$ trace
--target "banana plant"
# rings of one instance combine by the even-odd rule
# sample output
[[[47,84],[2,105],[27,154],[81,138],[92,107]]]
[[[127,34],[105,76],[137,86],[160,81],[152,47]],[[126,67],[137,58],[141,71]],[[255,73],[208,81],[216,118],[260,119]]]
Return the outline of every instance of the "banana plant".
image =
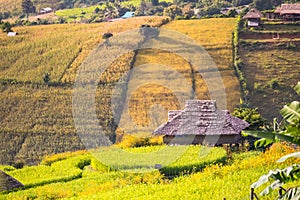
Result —
[[[251,198],[249,199],[253,200],[253,197],[257,197],[255,198],[258,199],[257,195],[254,193],[254,189],[255,189],[266,183],[270,181],[274,181],[264,189],[260,194],[262,196],[268,195],[271,192],[277,189],[279,189],[279,194],[276,200],[298,200],[300,197],[300,187],[288,188],[290,189],[286,190],[282,187],[285,183],[298,179],[300,174],[300,164],[295,164],[293,165],[288,167],[284,169],[277,169],[273,171],[271,170],[270,169],[269,173],[260,177],[259,180],[251,185]]]
[[[294,164],[284,169],[277,169],[274,171],[269,171],[269,173],[260,177],[259,180],[251,185],[251,194],[250,199],[253,200],[254,198],[258,199],[257,195],[254,192],[255,189],[268,182],[274,181],[264,189],[259,195],[266,195],[275,189],[279,189],[277,200],[296,200],[300,199],[300,186],[292,188],[285,190],[282,186],[286,183],[300,178],[300,164]],[[285,141],[293,143],[300,145],[300,105],[299,101],[295,101],[285,106],[280,112],[283,117],[288,123],[286,130],[282,131],[276,131],[276,126],[273,132],[246,131],[246,135],[247,134],[257,137],[262,137],[261,143],[266,144],[269,142],[281,141]],[[288,159],[293,157],[300,158],[300,152],[297,152],[284,156],[276,162],[283,162]],[[299,81],[294,90],[300,95],[300,83]]]
[[[270,170],[269,173],[260,177],[259,180],[251,185],[251,194],[250,199],[253,200],[254,198],[258,199],[257,195],[253,191],[262,185],[270,181],[274,181],[264,189],[260,194],[262,196],[268,195],[271,192],[277,189],[279,189],[278,196],[275,200],[299,200],[300,198],[300,186],[295,187],[287,189],[287,190],[283,188],[283,185],[288,182],[296,180],[300,178],[300,164],[294,164],[292,165],[287,167],[283,169]],[[276,162],[283,162],[290,158],[300,158],[300,152],[296,152],[282,157]]]
[[[273,131],[253,131],[247,130],[242,132],[242,134],[246,136],[250,135],[254,137],[261,138],[260,140],[256,141],[255,145],[258,146],[266,146],[271,143],[279,141],[285,141],[300,145],[300,102],[298,101],[293,101],[293,102],[283,107],[280,112],[284,119],[288,124],[285,130],[278,130],[276,127],[277,121],[276,123],[275,119],[273,123],[274,125]],[[300,82],[298,82],[294,89],[300,96]]]

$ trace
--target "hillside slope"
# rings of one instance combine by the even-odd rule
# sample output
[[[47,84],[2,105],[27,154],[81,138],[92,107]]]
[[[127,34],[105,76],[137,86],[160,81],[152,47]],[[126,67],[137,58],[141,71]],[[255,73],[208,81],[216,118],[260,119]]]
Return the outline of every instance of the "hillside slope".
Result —
[[[211,19],[195,20],[185,21],[187,20],[174,21],[164,26],[166,28],[174,30],[187,35],[189,37],[194,40],[206,50],[215,62],[222,77],[226,93],[226,101],[227,109],[231,111],[239,104],[239,99],[241,98],[239,82],[235,74],[234,69],[232,65],[232,33],[236,25],[236,19],[232,18],[227,18],[223,19]]]
[[[287,25],[271,25],[265,25],[263,30],[252,32],[249,31],[241,33],[240,48],[239,53],[243,63],[241,69],[246,79],[248,89],[250,93],[247,97],[253,107],[258,107],[259,112],[266,118],[271,121],[275,118],[281,119],[280,111],[284,105],[299,98],[293,88],[300,79],[300,64],[299,59],[300,53],[300,30],[299,26]],[[277,37],[279,33],[280,38],[275,40],[271,38]]]
[[[0,35],[1,48],[0,53],[2,61],[0,67],[1,75],[0,79],[1,91],[1,103],[0,107],[1,113],[0,121],[1,125],[1,138],[0,143],[5,147],[1,149],[1,162],[10,164],[16,157],[20,161],[32,164],[40,160],[43,155],[84,148],[76,134],[72,113],[72,101],[73,85],[78,67],[98,44],[102,42],[102,33],[109,32],[116,34],[129,29],[137,28],[143,24],[149,24],[153,26],[157,26],[163,23],[166,18],[160,17],[142,17],[110,23],[84,25],[54,25],[16,28],[20,35],[14,38],[7,37],[4,33]],[[114,82],[118,82],[121,77],[129,70],[133,54],[129,52],[114,61],[100,79],[104,84],[99,85],[96,93],[98,106],[96,110],[98,119],[104,130],[112,140],[115,127],[110,102]],[[50,73],[50,85],[43,83],[43,78],[46,72]],[[69,135],[61,142],[59,137],[52,137],[51,134],[62,134]],[[43,145],[45,141],[49,141],[49,145]],[[122,90],[117,94],[122,96]],[[16,141],[16,146],[11,144]]]
[[[79,67],[90,54],[93,49],[98,48],[93,58],[98,58],[107,51],[101,47],[102,33],[111,32],[117,36],[120,32],[138,27],[143,24],[158,26],[166,22],[165,17],[142,17],[108,23],[81,25],[57,25],[26,27],[19,27],[15,29],[21,34],[16,37],[8,37],[4,34],[0,34],[0,42],[3,48],[0,49],[1,62],[0,67],[0,79],[1,103],[0,108],[1,138],[0,142],[5,148],[1,149],[0,162],[7,163],[21,161],[30,164],[38,162],[43,155],[85,148],[76,134],[72,110],[73,86]],[[173,92],[185,94],[184,99],[209,99],[210,96],[201,73],[195,72],[189,61],[173,53],[163,51],[146,49],[127,53],[114,60],[99,78],[100,82],[96,90],[96,115],[104,133],[113,141],[117,140],[115,132],[118,127],[119,118],[114,115],[116,110],[119,114],[124,114],[123,104],[126,97],[129,104],[129,115],[141,126],[147,126],[151,117],[148,112],[155,104],[161,104],[159,108],[162,112],[156,117],[157,121],[153,127],[157,127],[161,123],[165,122],[168,109],[179,109],[185,106],[178,104]],[[230,65],[231,61],[231,33],[235,26],[236,19],[206,19],[208,20],[175,21],[165,27],[187,33],[194,40],[205,47],[215,61],[222,77],[226,92],[228,109],[232,110],[239,102],[240,95],[238,82]],[[136,69],[148,63],[155,63],[170,67],[168,72],[154,66],[146,68],[139,72],[140,76],[135,76],[131,74],[132,69]],[[115,43],[122,46],[139,44],[143,38],[121,38]],[[157,78],[151,81],[157,84],[144,85],[136,90],[127,89],[143,80],[148,81],[156,72]],[[85,115],[94,111],[84,103],[80,108],[85,108]],[[44,84],[45,73],[50,73],[50,84]],[[172,91],[165,86],[170,81],[176,89]],[[185,78],[184,83],[179,79],[178,75],[169,73],[173,71]],[[214,34],[222,25],[223,31],[218,34]],[[113,45],[108,50],[117,51]],[[191,93],[192,87],[196,91],[195,95]],[[127,129],[130,124],[125,121]],[[135,131],[146,131],[142,128]],[[122,134],[122,126],[118,133]],[[197,39],[199,33],[203,36]]]
[[[4,12],[6,11],[18,13],[21,11],[21,2],[23,1],[19,0],[0,0],[0,12]]]

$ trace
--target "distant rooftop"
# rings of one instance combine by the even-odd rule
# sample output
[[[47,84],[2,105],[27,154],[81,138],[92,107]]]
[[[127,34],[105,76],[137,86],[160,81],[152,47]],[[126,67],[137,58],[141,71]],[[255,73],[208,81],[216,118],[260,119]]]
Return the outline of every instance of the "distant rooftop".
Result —
[[[280,15],[289,14],[300,14],[300,4],[283,4],[275,10],[275,13],[280,13]]]
[[[244,19],[257,19],[262,18],[263,15],[262,14],[260,11],[254,8],[250,10],[243,18]]]
[[[129,18],[134,17],[135,13],[136,12],[127,12],[120,18]]]

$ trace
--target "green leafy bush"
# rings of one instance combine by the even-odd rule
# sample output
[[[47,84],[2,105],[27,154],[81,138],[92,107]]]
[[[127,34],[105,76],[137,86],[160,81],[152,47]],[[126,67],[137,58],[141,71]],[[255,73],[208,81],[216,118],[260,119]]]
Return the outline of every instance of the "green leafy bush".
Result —
[[[117,146],[123,148],[134,147],[151,146],[158,145],[162,145],[163,143],[162,137],[138,137],[130,135],[124,135],[121,142],[117,144]]]
[[[249,129],[253,130],[257,130],[258,129],[264,125],[266,121],[259,113],[257,108],[253,108],[241,106],[236,108],[235,108],[233,113],[232,114],[232,115],[244,120],[248,122],[250,125]]]
[[[12,25],[8,22],[3,22],[5,23],[1,23],[0,26],[1,30],[6,33],[11,32],[12,32]]]

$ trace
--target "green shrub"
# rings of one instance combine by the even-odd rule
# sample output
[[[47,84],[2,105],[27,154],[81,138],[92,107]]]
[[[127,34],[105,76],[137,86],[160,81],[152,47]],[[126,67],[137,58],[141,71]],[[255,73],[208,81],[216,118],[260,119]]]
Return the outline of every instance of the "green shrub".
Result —
[[[91,163],[91,159],[89,158],[83,158],[85,159],[81,159],[77,164],[76,167],[77,167],[82,170],[82,168],[83,170],[85,166],[89,166]]]
[[[265,124],[266,120],[261,116],[257,109],[258,108],[252,108],[241,106],[236,108],[235,108],[233,113],[231,114],[234,116],[244,120],[250,124],[250,125],[249,129],[256,130],[258,129]]]
[[[263,87],[261,83],[257,82],[255,82],[254,84],[254,88],[253,86],[254,90],[256,90],[258,92],[262,92],[263,91]]]
[[[278,89],[279,85],[279,83],[277,79],[271,79],[268,84],[270,85],[268,86],[272,89]]]
[[[11,32],[12,32],[12,26],[9,22],[5,22],[1,24],[0,23],[0,27],[2,31],[6,33]]]
[[[14,168],[18,169],[22,169],[24,167],[25,163],[22,161],[18,161],[14,163],[13,166]]]
[[[138,137],[130,135],[124,135],[121,142],[116,145],[119,147],[124,148],[131,147],[135,147],[150,146],[159,145],[163,144],[163,141],[161,137]]]

